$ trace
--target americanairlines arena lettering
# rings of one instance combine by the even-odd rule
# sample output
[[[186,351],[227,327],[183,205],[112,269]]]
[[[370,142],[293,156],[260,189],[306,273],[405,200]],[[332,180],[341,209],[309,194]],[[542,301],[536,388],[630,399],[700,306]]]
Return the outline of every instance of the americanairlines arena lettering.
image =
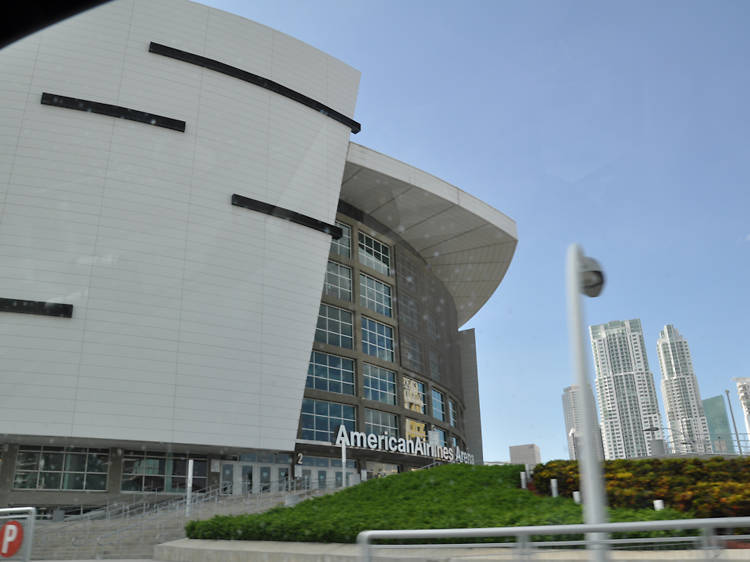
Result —
[[[410,439],[398,438],[391,436],[352,431],[347,432],[346,426],[339,426],[335,446],[354,447],[396,453],[401,453],[436,458],[449,462],[474,464],[474,455],[460,450],[459,446],[453,447],[434,445],[418,438]]]

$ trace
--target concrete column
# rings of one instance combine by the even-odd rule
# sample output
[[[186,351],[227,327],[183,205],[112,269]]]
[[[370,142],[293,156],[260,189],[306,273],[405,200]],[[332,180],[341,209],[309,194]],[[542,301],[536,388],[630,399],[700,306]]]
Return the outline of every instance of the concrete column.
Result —
[[[15,467],[18,448],[18,445],[12,444],[3,444],[0,453],[1,457],[0,466],[0,505],[7,506],[9,502],[9,496],[13,486],[13,479],[15,471]]]

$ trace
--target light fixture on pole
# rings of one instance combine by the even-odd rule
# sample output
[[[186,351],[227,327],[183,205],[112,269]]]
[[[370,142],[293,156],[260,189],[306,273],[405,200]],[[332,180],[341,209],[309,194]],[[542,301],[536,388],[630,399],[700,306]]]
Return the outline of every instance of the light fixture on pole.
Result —
[[[581,247],[575,243],[568,247],[566,264],[567,294],[569,332],[574,374],[574,384],[579,385],[578,404],[583,413],[583,427],[579,429],[580,438],[579,461],[580,478],[584,509],[584,521],[588,524],[606,523],[607,519],[602,469],[596,453],[595,435],[596,413],[587,368],[583,335],[583,320],[580,293],[596,298],[601,292],[604,285],[604,275],[600,264],[594,259],[584,256]],[[590,545],[592,562],[606,562],[609,558],[604,533],[589,533],[586,541]]]

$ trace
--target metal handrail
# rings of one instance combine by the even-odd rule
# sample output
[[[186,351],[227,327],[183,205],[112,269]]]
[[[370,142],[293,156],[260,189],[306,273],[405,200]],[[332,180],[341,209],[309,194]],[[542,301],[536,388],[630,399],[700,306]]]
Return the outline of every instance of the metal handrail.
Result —
[[[712,532],[718,528],[750,528],[750,517],[732,517],[728,518],[710,518],[679,520],[645,521],[613,523],[508,527],[456,529],[386,530],[370,530],[359,533],[356,540],[360,548],[360,561],[372,562],[372,540],[425,539],[508,537],[516,537],[515,549],[527,550],[531,547],[530,536],[587,534],[584,541],[575,541],[579,546],[582,542],[590,549],[599,549],[606,548],[607,540],[602,541],[590,539],[591,533],[614,533],[647,531],[700,529],[704,531],[702,539],[704,548],[718,548],[718,544]],[[397,545],[401,548],[422,548],[435,546],[423,544],[412,544],[408,545]],[[482,547],[487,544],[470,544],[470,547]],[[464,543],[461,547],[469,547]],[[533,543],[537,545],[544,543]]]

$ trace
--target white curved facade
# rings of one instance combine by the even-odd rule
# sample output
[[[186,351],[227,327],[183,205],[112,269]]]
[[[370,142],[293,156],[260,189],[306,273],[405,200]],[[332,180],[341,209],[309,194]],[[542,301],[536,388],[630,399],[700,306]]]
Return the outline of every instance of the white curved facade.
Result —
[[[72,319],[0,312],[0,423],[3,433],[176,443],[192,443],[291,450],[295,440],[302,393],[331,236],[306,227],[229,204],[233,192],[333,224],[350,133],[347,126],[286,97],[229,76],[149,52],[151,41],[218,60],[275,81],[348,115],[353,114],[360,73],[341,62],[280,32],[229,14],[188,2],[120,0],[103,5],[6,48],[0,57],[4,101],[0,165],[0,298],[73,304]],[[43,92],[120,106],[186,121],[184,133],[141,123],[40,104]]]

